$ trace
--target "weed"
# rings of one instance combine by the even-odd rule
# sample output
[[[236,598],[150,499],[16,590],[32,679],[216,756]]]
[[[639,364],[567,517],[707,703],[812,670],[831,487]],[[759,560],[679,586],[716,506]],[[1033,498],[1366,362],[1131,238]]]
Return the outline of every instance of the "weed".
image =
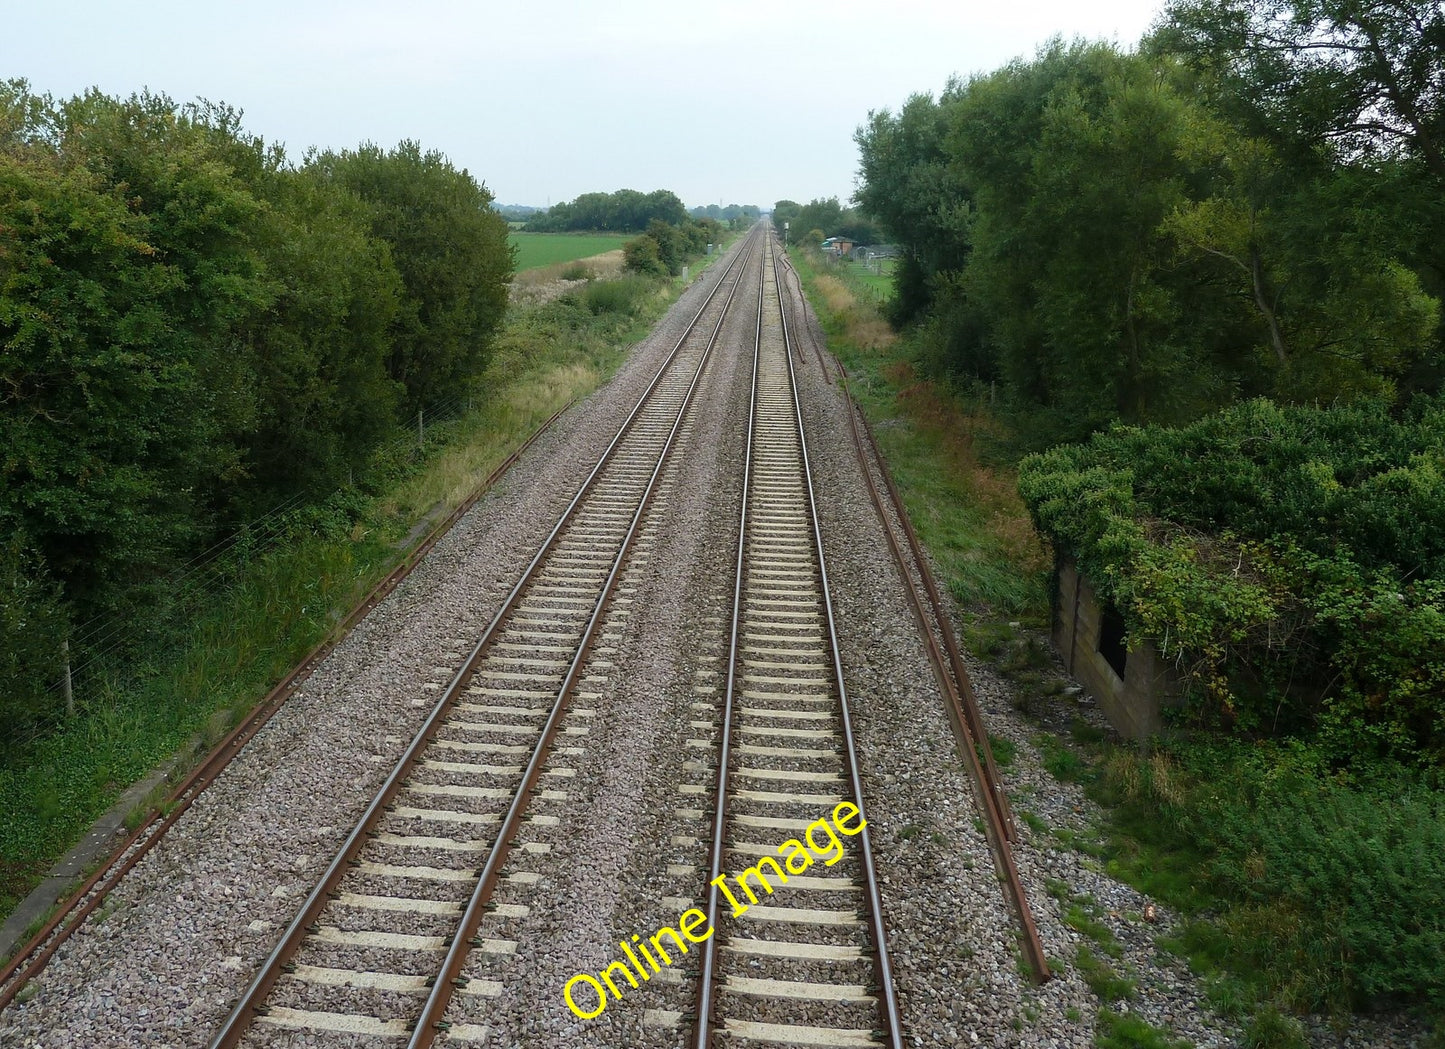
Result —
[[[1039,733],[1033,737],[1032,743],[1041,751],[1043,766],[1057,779],[1064,782],[1083,782],[1091,767],[1080,754],[1050,733]]]
[[[1191,1043],[1186,1040],[1174,1038],[1135,1015],[1118,1013],[1106,1008],[1099,1011],[1095,1042],[1096,1049],[1192,1049]]]
[[[902,841],[906,841],[910,840],[917,835],[922,828],[916,824],[909,824],[902,827],[898,834],[898,840]]]
[[[1309,1049],[1303,1025],[1295,1018],[1286,1016],[1271,1006],[1266,1006],[1255,1013],[1246,1026],[1244,1034],[1244,1046],[1248,1049]]]
[[[1076,964],[1085,981],[1101,1002],[1107,1003],[1134,998],[1137,992],[1135,981],[1119,975],[1107,961],[1094,954],[1088,946],[1081,944],[1076,951]]]
[[[996,765],[1001,769],[1011,768],[1015,763],[1017,756],[1017,745],[1007,737],[989,735],[989,743]]]
[[[1035,834],[1044,834],[1049,832],[1049,825],[1041,818],[1029,810],[1018,810],[1018,816]]]

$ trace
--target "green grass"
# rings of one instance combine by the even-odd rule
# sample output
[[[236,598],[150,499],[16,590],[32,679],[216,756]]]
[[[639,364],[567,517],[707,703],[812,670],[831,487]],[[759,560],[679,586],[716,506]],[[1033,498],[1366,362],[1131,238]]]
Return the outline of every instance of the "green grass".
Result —
[[[828,346],[848,367],[853,395],[874,425],[875,432],[917,530],[941,570],[942,580],[969,613],[979,616],[1040,626],[1047,622],[1049,561],[1018,496],[1011,469],[983,464],[973,450],[978,436],[997,427],[996,421],[914,373],[912,347],[893,336],[880,315],[861,265],[841,264],[831,268],[796,249],[790,254],[828,337]]]
[[[1081,944],[1076,951],[1076,964],[1085,981],[1101,1002],[1106,1003],[1130,999],[1137,995],[1135,980],[1119,975],[1107,960],[1097,955],[1086,945]]]
[[[867,292],[874,302],[882,303],[891,293],[893,285],[893,268],[896,260],[881,260],[873,265],[881,268],[881,273],[863,263],[850,261],[840,264],[846,272],[846,279],[852,284]]]
[[[1100,1010],[1096,1030],[1095,1049],[1192,1049],[1192,1043],[1183,1039],[1176,1039],[1134,1015],[1116,1013],[1106,1008]]]
[[[559,234],[511,232],[508,240],[517,247],[517,268],[519,272],[590,257],[621,248],[633,236],[620,234]]]
[[[418,461],[411,451],[378,466],[375,476],[357,479],[371,494],[347,497],[361,504],[358,520],[303,531],[290,543],[234,567],[228,585],[188,618],[188,632],[157,645],[142,664],[88,683],[77,715],[47,736],[0,755],[0,913],[8,913],[130,784],[194,741],[197,755],[215,741],[340,620],[401,555],[391,545],[427,513],[456,506],[532,430],[567,401],[590,393],[616,369],[633,343],[645,336],[678,293],[674,282],[651,282],[645,292],[632,279],[626,294],[596,312],[577,294],[543,305],[512,311],[484,383],[488,397],[464,416],[428,427],[426,456]]]

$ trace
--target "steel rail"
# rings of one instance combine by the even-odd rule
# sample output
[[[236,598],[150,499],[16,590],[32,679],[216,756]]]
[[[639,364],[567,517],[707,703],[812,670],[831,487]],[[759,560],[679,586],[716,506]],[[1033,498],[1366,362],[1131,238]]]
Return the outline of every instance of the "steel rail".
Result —
[[[1004,831],[1009,842],[1016,843],[1018,839],[1011,809],[991,748],[987,731],[950,619],[944,608],[938,587],[921,548],[921,544],[882,453],[871,425],[859,409],[864,431],[877,461],[889,495],[904,531],[946,650],[965,718],[983,753],[986,770],[993,788],[990,794],[999,809]],[[849,404],[853,403],[848,390]]]
[[[642,412],[702,316],[734,271],[741,272],[741,264],[754,238],[749,238],[704,300],[619,429],[517,581],[459,669],[294,918],[211,1041],[209,1049],[231,1049],[239,1043],[254,1015],[282,974],[282,966],[301,946],[306,930],[322,912],[332,891],[363,844],[368,831],[376,824],[407,777],[432,734],[457,701],[463,687],[485,655],[499,626],[510,616],[543,561]],[[719,320],[719,328],[739,284],[735,278]],[[566,693],[560,694],[547,723],[553,727]],[[500,836],[494,839],[493,851],[504,842]],[[574,676],[575,662],[568,675],[569,685]],[[579,648],[576,663],[581,661],[583,649]],[[463,939],[459,936],[453,938],[453,947]],[[517,798],[526,797],[520,789]]]
[[[660,479],[693,400],[741,280],[734,281],[714,329],[710,335],[616,556],[577,648],[577,652],[558,691],[558,695],[524,775],[497,834],[492,849],[416,1025],[407,1044],[407,1049],[428,1049],[444,1025],[443,1014],[455,988],[472,939],[511,847],[511,841],[526,809],[530,792],[548,757],[549,744],[564,715],[566,702],[590,651],[591,645]]]
[[[829,587],[821,526],[819,522],[787,320],[787,310],[782,297],[776,253],[770,252],[796,429],[799,445],[802,487],[806,498],[826,625],[825,635],[832,659],[833,682],[837,691],[851,791],[861,824],[859,838],[869,925],[878,975],[878,1001],[888,1046],[901,1049],[903,1042],[880,896],[867,824],[860,773]],[[757,409],[758,382],[766,279],[760,280],[747,449],[730,640],[729,661],[719,758],[716,808],[709,881],[715,881],[722,875],[732,726],[747,533],[747,502]],[[710,1049],[712,1034],[713,984],[716,966],[717,936],[709,937],[704,948],[697,1014],[695,1049]],[[707,915],[710,927],[717,928],[719,889],[710,884]]]
[[[962,700],[954,677],[950,675],[906,560],[890,525],[887,513],[871,473],[857,419],[858,411],[845,379],[843,386],[855,453],[896,564],[932,666],[941,689],[957,743],[983,805],[990,844],[1024,935],[1024,950],[1036,982],[1046,982],[1052,974],[1012,854],[1010,827],[1001,779],[995,767],[986,731],[969,727],[982,721],[961,657],[951,665],[967,690]],[[880,471],[890,491],[895,512],[904,528],[912,556],[929,594],[939,633],[957,650],[951,627],[944,615],[932,576],[882,456],[874,444]],[[967,715],[970,705],[976,722]]]
[[[497,466],[472,492],[359,601],[329,636],[310,651],[170,792],[161,806],[118,846],[34,936],[14,954],[0,972],[0,1010],[4,1009],[33,977],[39,974],[57,951],[120,882],[165,835],[284,704],[316,667],[370,612],[416,568],[436,544],[575,402],[575,398],[551,415]]]

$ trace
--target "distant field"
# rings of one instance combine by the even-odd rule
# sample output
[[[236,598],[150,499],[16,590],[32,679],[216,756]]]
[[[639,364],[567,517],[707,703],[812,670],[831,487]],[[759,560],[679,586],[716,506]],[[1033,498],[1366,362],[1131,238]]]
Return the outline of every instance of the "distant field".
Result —
[[[508,239],[518,247],[517,266],[518,272],[589,257],[621,248],[632,236],[611,234],[587,235],[573,234],[521,233],[513,232]]]

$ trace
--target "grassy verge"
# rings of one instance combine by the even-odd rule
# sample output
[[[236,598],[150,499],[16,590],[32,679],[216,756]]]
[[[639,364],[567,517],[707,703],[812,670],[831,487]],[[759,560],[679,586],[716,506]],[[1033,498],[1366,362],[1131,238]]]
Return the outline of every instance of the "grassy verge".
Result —
[[[185,747],[198,757],[329,631],[403,554],[393,545],[424,515],[455,506],[533,429],[569,400],[589,394],[614,372],[635,342],[644,337],[680,292],[680,284],[630,278],[620,282],[596,282],[549,303],[513,309],[486,378],[487,396],[461,417],[428,427],[425,453],[419,456],[402,440],[356,486],[297,516],[284,543],[229,569],[226,584],[187,617],[186,630],[161,637],[141,662],[91,680],[80,697],[78,714],[41,739],[0,754],[0,912],[9,913],[127,786]],[[696,273],[713,260],[693,262]]]
[[[829,346],[850,371],[852,392],[871,420],[909,512],[952,593],[969,615],[981,621],[1022,621],[1041,626],[1047,623],[1049,556],[1035,534],[1008,467],[982,462],[977,447],[982,437],[997,438],[1004,424],[978,407],[968,404],[916,373],[911,346],[892,332],[865,291],[858,289],[854,264],[827,265],[817,256],[795,250],[790,254],[828,337]]]
[[[1183,913],[1183,927],[1161,946],[1188,960],[1219,1011],[1240,1021],[1251,1049],[1297,1049],[1306,1043],[1298,1012],[1323,1012],[1345,1022],[1351,1010],[1408,1008],[1437,1017],[1445,1003],[1445,786],[1396,767],[1346,775],[1330,768],[1304,744],[1254,744],[1212,738],[1156,743],[1151,750],[1109,742],[1094,727],[1065,719],[1059,732],[1040,731],[1031,742],[1055,779],[1081,784],[1104,812],[1100,825],[1084,833],[1049,826],[1025,810],[1023,822]],[[968,618],[966,641],[1016,682],[1025,711],[1048,709],[1055,725],[1060,705],[1045,698],[1063,687],[1047,643],[1013,624],[1046,625],[1048,556],[1035,540],[1008,466],[980,453],[1030,444],[986,407],[956,396],[918,375],[915,348],[886,328],[855,265],[829,265],[795,251],[792,256],[836,352],[853,375],[853,392],[871,419],[914,521]],[[1171,1047],[1179,1044],[1136,1018],[1107,1008],[1134,995],[1134,985],[1093,902],[1053,884],[1064,921],[1085,940],[1071,961],[1101,999],[1095,1045]],[[1445,1049],[1439,1023],[1430,1049]]]

